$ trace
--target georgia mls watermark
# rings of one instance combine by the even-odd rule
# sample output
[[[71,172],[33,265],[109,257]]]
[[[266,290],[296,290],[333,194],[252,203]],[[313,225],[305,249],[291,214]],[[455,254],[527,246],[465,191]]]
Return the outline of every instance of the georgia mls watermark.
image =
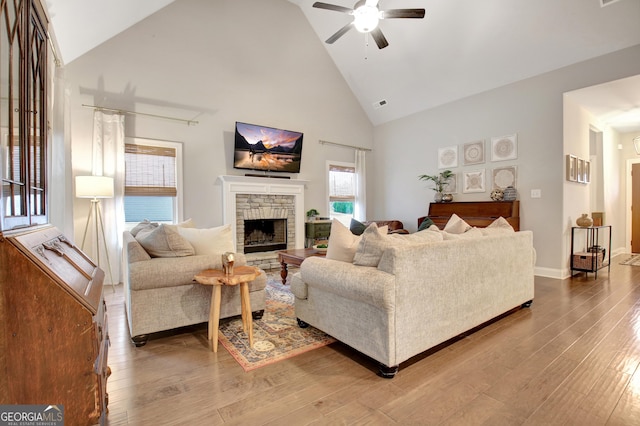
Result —
[[[0,426],[64,426],[64,405],[0,405]]]

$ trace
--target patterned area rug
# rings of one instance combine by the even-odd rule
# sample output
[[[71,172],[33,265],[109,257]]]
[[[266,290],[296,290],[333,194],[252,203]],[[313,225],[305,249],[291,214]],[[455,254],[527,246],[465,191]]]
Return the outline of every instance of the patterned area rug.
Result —
[[[241,316],[220,320],[219,341],[233,356],[246,372],[287,359],[308,351],[333,343],[336,340],[311,326],[304,329],[298,327],[294,311],[294,297],[288,286],[281,283],[278,273],[267,273],[266,308],[262,320],[253,320],[253,329],[254,343],[253,348],[249,347],[247,334],[243,331]]]
[[[640,266],[640,255],[634,255],[619,263],[623,265]]]

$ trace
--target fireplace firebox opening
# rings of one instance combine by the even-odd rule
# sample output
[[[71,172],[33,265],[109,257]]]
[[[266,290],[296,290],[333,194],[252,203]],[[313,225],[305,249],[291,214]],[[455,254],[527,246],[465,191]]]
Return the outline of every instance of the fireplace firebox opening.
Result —
[[[287,249],[287,219],[258,219],[254,220],[244,220],[244,253],[253,253]]]

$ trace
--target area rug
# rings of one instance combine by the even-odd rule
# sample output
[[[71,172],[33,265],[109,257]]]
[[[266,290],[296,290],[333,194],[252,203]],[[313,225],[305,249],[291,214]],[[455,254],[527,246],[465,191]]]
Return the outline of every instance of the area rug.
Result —
[[[219,335],[219,341],[242,367],[246,372],[284,360],[317,348],[333,343],[335,339],[311,326],[303,329],[298,326],[294,311],[294,297],[288,286],[281,283],[278,273],[267,273],[266,296],[266,308],[262,319],[253,321],[253,331],[254,343],[253,348],[249,347],[248,336],[243,330],[241,317],[234,317],[220,320]]]
[[[619,263],[623,265],[640,266],[640,255],[634,255]]]

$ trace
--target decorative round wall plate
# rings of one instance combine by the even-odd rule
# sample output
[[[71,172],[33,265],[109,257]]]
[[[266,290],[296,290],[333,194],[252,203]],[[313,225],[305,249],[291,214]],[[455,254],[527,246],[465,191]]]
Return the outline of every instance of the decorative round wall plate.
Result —
[[[502,189],[503,190],[509,186],[516,186],[516,166],[508,166],[510,167],[497,168],[493,170],[493,188]]]
[[[442,169],[443,168],[448,168],[457,167],[458,163],[458,150],[457,146],[452,146],[450,147],[442,148],[438,150],[438,168]]]
[[[501,161],[513,159],[517,159],[517,134],[500,137],[492,138],[492,142],[491,161]]]
[[[481,164],[485,162],[485,148],[484,140],[479,140],[481,141],[477,141],[464,144],[463,149],[463,165],[468,165]]]
[[[481,170],[469,171],[463,173],[464,177],[464,181],[463,192],[466,193],[485,192],[485,170],[483,169]]]

